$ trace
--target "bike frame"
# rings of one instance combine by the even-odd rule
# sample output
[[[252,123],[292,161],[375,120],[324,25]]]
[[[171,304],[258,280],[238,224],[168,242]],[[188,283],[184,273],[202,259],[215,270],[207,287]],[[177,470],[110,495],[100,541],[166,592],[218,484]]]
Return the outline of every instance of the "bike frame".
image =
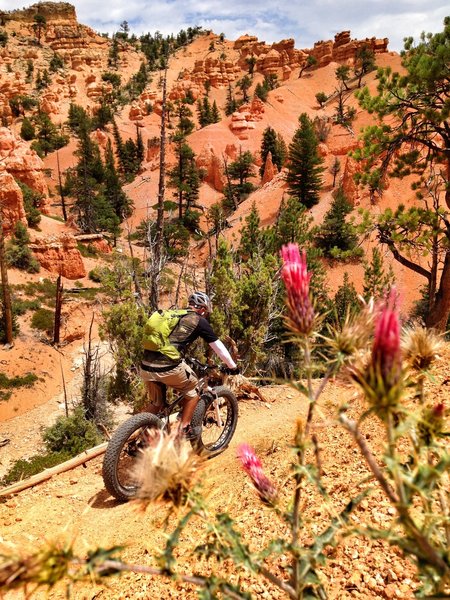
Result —
[[[222,427],[223,423],[220,413],[218,399],[214,392],[214,388],[209,385],[208,371],[217,369],[216,365],[205,365],[196,359],[189,359],[187,361],[194,369],[198,378],[199,397],[206,394],[212,396],[216,419],[219,426]],[[174,401],[168,404],[167,399],[167,386],[162,383],[158,383],[162,390],[162,395],[164,407],[156,416],[164,422],[164,428],[168,426],[170,416],[176,412],[181,408],[180,404],[184,397],[178,392],[174,400]],[[224,383],[226,382],[227,376],[224,376]]]

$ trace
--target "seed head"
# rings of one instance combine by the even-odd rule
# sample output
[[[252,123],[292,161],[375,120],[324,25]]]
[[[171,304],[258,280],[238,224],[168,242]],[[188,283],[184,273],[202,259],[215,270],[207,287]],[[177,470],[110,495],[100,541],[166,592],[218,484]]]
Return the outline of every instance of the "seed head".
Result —
[[[134,477],[140,484],[137,499],[144,506],[151,502],[158,500],[166,500],[170,502],[176,507],[183,505],[189,492],[197,480],[200,466],[203,461],[192,449],[186,441],[181,441],[176,431],[169,434],[159,431],[154,434],[153,443],[142,452],[134,470]]]
[[[402,350],[404,359],[409,367],[414,371],[418,372],[428,370],[435,361],[439,358],[439,354],[443,348],[443,343],[442,338],[437,335],[434,331],[423,327],[417,326],[413,328],[405,329],[402,336]]]

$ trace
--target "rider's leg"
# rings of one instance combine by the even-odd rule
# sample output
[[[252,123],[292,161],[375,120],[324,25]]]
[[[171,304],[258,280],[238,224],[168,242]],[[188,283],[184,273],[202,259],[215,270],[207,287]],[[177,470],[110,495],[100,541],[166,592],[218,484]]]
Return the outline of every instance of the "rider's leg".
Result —
[[[194,411],[199,399],[199,395],[196,393],[195,397],[187,396],[183,399],[182,404],[183,407],[181,417],[180,428],[183,429],[189,425],[191,421]]]
[[[153,414],[158,414],[163,407],[163,395],[162,391],[161,384],[152,381],[144,381],[148,400],[144,408],[144,412],[149,412]]]

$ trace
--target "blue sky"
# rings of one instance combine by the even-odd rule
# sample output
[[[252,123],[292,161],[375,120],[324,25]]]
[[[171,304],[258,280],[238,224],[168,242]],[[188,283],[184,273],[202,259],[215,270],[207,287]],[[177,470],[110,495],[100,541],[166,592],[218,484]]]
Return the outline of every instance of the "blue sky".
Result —
[[[368,0],[364,2],[352,0],[306,0],[302,2],[289,0],[181,0],[152,1],[148,0],[110,0],[103,2],[96,0],[72,0],[79,21],[100,32],[113,32],[119,30],[119,24],[125,20],[130,24],[130,32],[137,34],[159,31],[165,34],[175,33],[190,26],[200,25],[206,29],[211,29],[218,34],[223,32],[227,38],[233,40],[246,32],[255,35],[261,40],[270,43],[287,38],[294,38],[296,48],[311,48],[315,41],[333,39],[335,34],[344,30],[350,30],[352,38],[379,37],[389,37],[389,49],[399,51],[403,48],[403,37],[411,35],[417,39],[422,31],[435,33],[442,30],[444,17],[450,13],[447,0]],[[24,4],[24,0],[0,0],[0,10],[12,10],[33,4]]]

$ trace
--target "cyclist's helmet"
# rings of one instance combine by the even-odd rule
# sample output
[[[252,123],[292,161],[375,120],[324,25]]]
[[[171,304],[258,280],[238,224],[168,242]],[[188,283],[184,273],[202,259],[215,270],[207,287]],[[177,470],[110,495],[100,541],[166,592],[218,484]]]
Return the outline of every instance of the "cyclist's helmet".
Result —
[[[209,297],[206,293],[197,291],[192,293],[188,300],[188,304],[197,308],[204,308],[208,314],[211,313],[212,307]]]

